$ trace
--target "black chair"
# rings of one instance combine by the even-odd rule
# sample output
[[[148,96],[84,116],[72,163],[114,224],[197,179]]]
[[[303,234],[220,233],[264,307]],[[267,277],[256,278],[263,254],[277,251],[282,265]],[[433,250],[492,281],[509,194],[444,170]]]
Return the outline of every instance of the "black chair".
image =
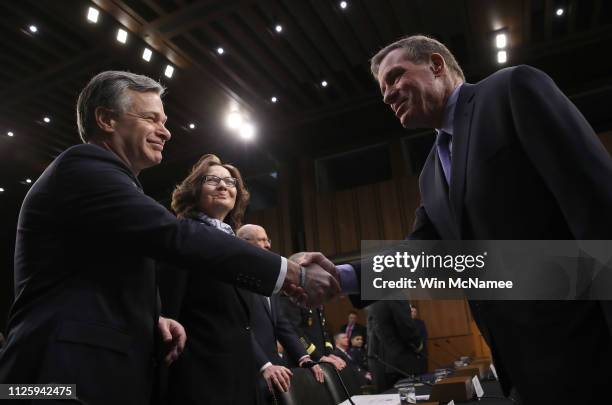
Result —
[[[333,399],[335,404],[340,403],[348,399],[348,397],[361,394],[360,386],[356,372],[352,367],[348,366],[340,371],[336,371],[333,365],[329,363],[320,363],[325,379],[325,384],[329,392]]]
[[[274,386],[274,403],[278,405],[336,405],[335,399],[331,396],[329,391],[324,384],[317,382],[309,369],[293,368],[291,370],[293,374],[288,392],[281,392]]]

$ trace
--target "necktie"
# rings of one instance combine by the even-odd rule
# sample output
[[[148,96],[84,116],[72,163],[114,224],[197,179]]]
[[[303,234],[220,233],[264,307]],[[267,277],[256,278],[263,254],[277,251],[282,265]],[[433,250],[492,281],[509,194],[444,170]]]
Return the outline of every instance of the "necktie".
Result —
[[[451,153],[450,149],[451,135],[445,132],[440,131],[438,135],[436,143],[437,145],[437,150],[447,183],[450,184],[451,176]]]
[[[348,327],[347,325],[346,333],[348,338],[350,339],[352,333],[353,327],[353,325],[349,325]]]

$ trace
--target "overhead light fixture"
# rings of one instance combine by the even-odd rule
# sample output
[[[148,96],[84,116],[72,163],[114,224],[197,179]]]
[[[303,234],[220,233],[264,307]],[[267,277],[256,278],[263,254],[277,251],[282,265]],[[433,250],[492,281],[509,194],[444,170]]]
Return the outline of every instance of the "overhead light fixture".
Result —
[[[272,96],[271,98],[271,102],[274,103],[275,103],[279,100],[278,99],[276,96]]]
[[[497,62],[500,64],[506,63],[507,61],[507,52],[504,50],[499,50],[497,54]]]
[[[14,136],[14,133],[12,131],[8,131],[7,134],[7,136],[12,137]]]
[[[249,140],[253,139],[255,134],[255,127],[250,123],[243,123],[240,128],[240,136],[242,139]]]
[[[556,11],[556,15],[560,17],[561,16],[564,14],[564,9],[562,8],[558,8]]]
[[[43,119],[44,122],[46,123],[50,123],[51,119],[49,117],[45,116]]]
[[[173,66],[169,65],[167,65],[164,73],[166,77],[171,78],[173,75],[174,70]]]
[[[196,127],[194,123],[190,123],[189,126],[190,129],[195,129],[195,127]]]
[[[150,61],[152,56],[152,52],[149,48],[145,48],[142,55],[142,59],[143,59],[148,62]]]
[[[322,88],[323,87],[327,87],[328,86],[328,82],[325,80],[324,79],[321,83]]]
[[[125,44],[127,40],[127,31],[124,30],[120,28],[117,32],[117,36],[116,38],[118,42]]]
[[[241,114],[240,113],[236,111],[232,111],[227,115],[226,120],[226,125],[231,129],[239,129],[241,126],[243,122],[243,118]]]
[[[2,193],[6,190],[4,188],[0,187],[0,193]]]
[[[31,184],[32,182],[33,181],[29,178],[28,178],[24,181],[28,184]]]
[[[277,33],[281,33],[283,29],[282,25],[278,24],[275,26],[275,30]]]
[[[348,5],[349,4],[345,1],[341,1],[340,4],[339,3],[341,9],[346,9]]]
[[[89,7],[87,15],[87,20],[93,23],[97,23],[99,15],[99,11],[95,8],[91,7]]]
[[[496,41],[495,39],[496,45],[496,46],[498,49],[502,49],[506,47],[507,45],[507,35],[504,33],[500,33],[496,35]]]
[[[30,25],[29,28],[30,32],[35,33],[39,30],[38,29],[37,26],[33,25]]]
[[[224,54],[225,50],[224,52],[224,48],[220,47],[218,47],[217,50],[216,50],[219,55],[220,55]]]

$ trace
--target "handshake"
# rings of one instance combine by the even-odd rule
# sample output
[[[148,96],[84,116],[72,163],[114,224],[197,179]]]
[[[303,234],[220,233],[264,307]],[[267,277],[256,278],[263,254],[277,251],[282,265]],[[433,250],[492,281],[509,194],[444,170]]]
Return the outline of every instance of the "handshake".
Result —
[[[293,303],[300,306],[314,308],[320,305],[341,293],[340,279],[334,264],[322,254],[317,252],[303,252],[292,255],[287,262],[287,272],[282,289],[285,294],[289,296]]]

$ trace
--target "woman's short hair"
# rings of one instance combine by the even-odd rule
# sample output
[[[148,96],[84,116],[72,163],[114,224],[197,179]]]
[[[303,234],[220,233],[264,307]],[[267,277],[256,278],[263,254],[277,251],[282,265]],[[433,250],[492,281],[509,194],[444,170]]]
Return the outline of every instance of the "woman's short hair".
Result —
[[[236,199],[234,207],[225,218],[224,222],[228,223],[234,231],[241,227],[245,211],[249,201],[250,195],[244,184],[240,171],[235,167],[229,164],[223,163],[215,154],[204,154],[192,168],[189,174],[175,189],[172,194],[171,208],[179,218],[195,218],[201,211],[199,204],[201,195],[202,186],[209,168],[213,166],[220,166],[228,170],[232,176],[238,180],[236,186]]]

